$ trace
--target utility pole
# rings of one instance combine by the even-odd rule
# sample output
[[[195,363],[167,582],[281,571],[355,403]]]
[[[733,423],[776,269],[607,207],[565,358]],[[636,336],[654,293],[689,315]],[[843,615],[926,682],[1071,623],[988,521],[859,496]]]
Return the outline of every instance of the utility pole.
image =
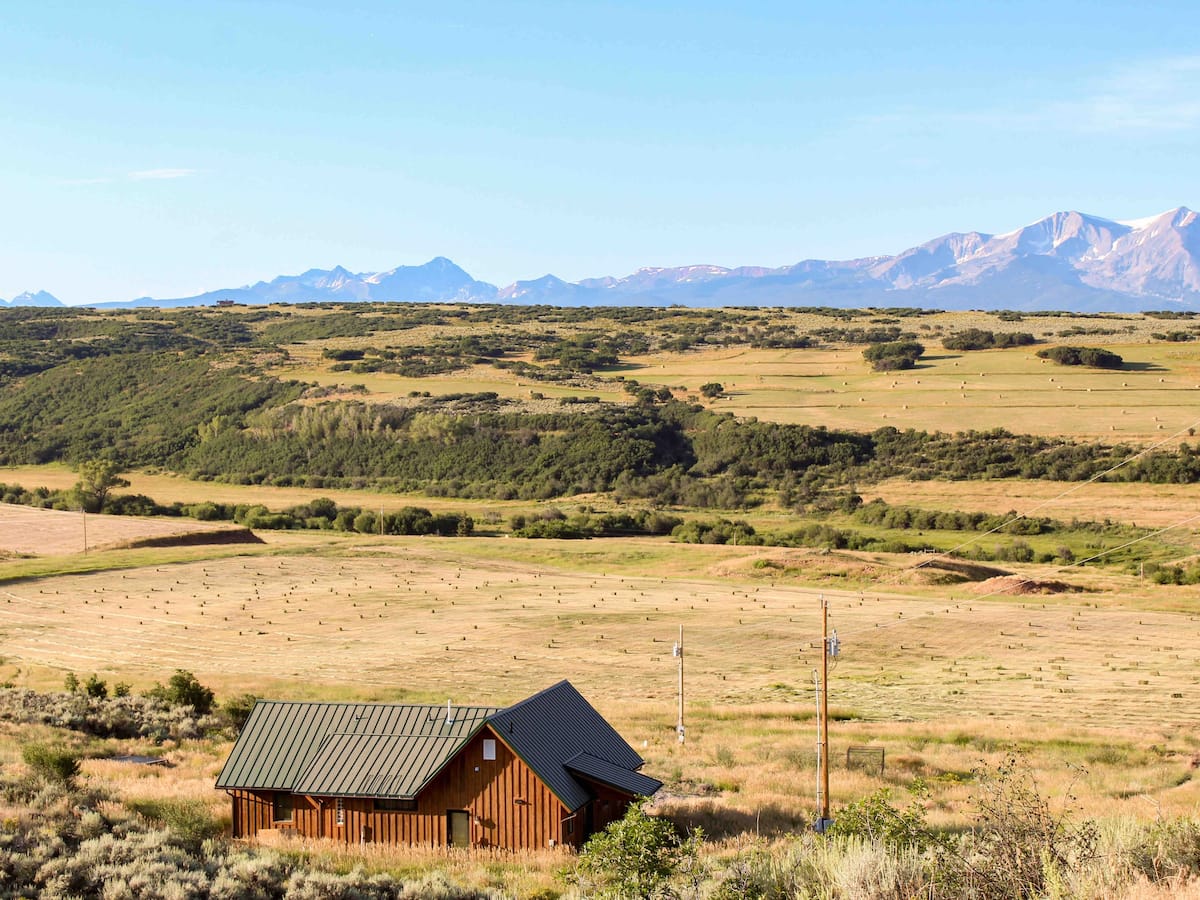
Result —
[[[86,513],[86,509],[81,505],[82,530],[83,534],[83,553],[86,555],[88,551],[87,526]]]
[[[683,645],[683,626],[679,625],[679,639],[673,649],[673,655],[678,659],[678,706],[677,729],[678,741],[680,745],[685,743],[684,708],[684,681],[683,658],[684,654]]]
[[[828,627],[828,602],[822,593],[820,598],[822,612],[822,635],[820,672],[813,671],[816,691],[818,735],[817,748],[818,781],[817,785],[818,817],[813,829],[823,834],[832,823],[830,816],[829,785],[828,693],[829,658],[837,656],[839,648],[836,631],[831,638]]]

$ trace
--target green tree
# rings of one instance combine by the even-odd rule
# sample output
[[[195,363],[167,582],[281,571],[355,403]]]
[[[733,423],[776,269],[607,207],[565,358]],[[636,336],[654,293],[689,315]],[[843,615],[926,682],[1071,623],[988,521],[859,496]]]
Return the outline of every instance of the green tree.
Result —
[[[214,700],[214,692],[201,684],[191,672],[180,669],[169,680],[166,686],[158,685],[148,694],[165,700],[174,705],[183,706],[192,706],[198,715],[206,715],[212,711]]]
[[[723,384],[716,382],[710,382],[700,386],[700,393],[705,397],[709,399],[716,399],[724,395],[724,388]]]
[[[112,489],[129,486],[130,482],[121,476],[122,466],[112,459],[93,458],[85,461],[79,465],[80,481],[75,484],[74,492],[83,509],[88,512],[98,513],[103,511]]]
[[[108,689],[106,683],[93,673],[84,684],[84,690],[88,697],[100,699],[106,699],[108,695]]]
[[[612,823],[602,832],[593,836],[581,851],[575,877],[588,896],[626,900],[664,896],[671,879],[682,869],[690,856],[697,856],[702,835],[698,833],[688,840],[683,842],[671,821],[647,814],[640,803],[633,803],[623,818]]]

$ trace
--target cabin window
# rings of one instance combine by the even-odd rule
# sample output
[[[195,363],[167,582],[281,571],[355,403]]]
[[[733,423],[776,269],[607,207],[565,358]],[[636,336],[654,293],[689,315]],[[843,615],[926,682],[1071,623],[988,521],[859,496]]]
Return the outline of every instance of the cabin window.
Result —
[[[335,824],[341,826],[345,824],[345,805],[344,798],[338,797],[335,802]]]
[[[403,799],[374,799],[374,811],[393,811],[412,812],[417,811],[418,807],[416,798],[407,798]]]
[[[485,761],[496,760],[496,739],[483,739],[482,746],[483,758]]]
[[[294,799],[291,793],[276,792],[273,796],[273,821],[277,823],[292,822],[294,817]]]

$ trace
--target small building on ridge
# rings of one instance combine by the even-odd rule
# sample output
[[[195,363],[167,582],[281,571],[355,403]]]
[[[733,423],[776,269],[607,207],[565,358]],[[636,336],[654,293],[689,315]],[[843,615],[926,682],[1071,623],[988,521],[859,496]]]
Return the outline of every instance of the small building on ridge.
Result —
[[[653,795],[662,783],[638,772],[644,761],[568,681],[562,681],[510,707],[262,701],[257,702],[215,784],[231,796],[234,837],[249,837],[270,828],[349,843],[370,842],[411,845],[530,849],[562,845],[579,846],[587,837],[623,815],[634,798]]]

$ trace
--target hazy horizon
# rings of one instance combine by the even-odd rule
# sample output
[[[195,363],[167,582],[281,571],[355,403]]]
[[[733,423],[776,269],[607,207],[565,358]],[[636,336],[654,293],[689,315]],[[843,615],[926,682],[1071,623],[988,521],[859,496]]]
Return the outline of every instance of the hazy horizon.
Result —
[[[477,279],[500,285],[551,273],[569,281],[680,265],[766,266],[894,253],[953,230],[1005,232],[1062,209],[1127,220],[1198,202],[1192,151],[1200,128],[1200,60],[1189,40],[1200,10],[1178,2],[1141,10],[1114,3],[988,6],[867,3],[813,10],[769,2],[736,11],[717,3],[584,6],[464,3],[432,9],[372,1],[332,13],[322,4],[30,4],[6,11],[0,97],[7,139],[0,145],[0,194],[7,212],[0,234],[0,298],[44,289],[68,304],[186,296],[320,267],[369,273],[447,256]]]

